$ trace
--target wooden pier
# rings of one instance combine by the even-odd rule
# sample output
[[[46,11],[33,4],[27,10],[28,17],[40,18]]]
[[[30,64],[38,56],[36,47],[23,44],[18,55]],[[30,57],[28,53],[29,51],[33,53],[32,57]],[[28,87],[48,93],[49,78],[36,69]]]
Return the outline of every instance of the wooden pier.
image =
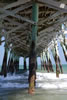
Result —
[[[29,57],[29,92],[30,94],[34,92],[35,83],[36,77],[36,69],[37,65],[36,62],[36,58],[42,54],[41,60],[44,66],[44,69],[47,69],[48,73],[50,71],[54,72],[53,71],[52,65],[49,53],[48,48],[50,48],[53,54],[54,60],[55,58],[56,68],[56,76],[59,77],[59,74],[61,69],[61,73],[63,73],[63,71],[60,59],[58,53],[57,44],[55,43],[60,36],[62,36],[62,38],[58,40],[61,44],[65,56],[66,62],[67,60],[67,56],[66,52],[67,46],[66,44],[64,31],[61,26],[64,24],[66,28],[67,24],[67,1],[65,0],[0,0],[0,43],[1,45],[4,41],[5,43],[5,51],[3,60],[2,69],[0,73],[2,76],[3,74],[5,78],[7,76],[7,72],[9,72],[13,73],[15,71],[13,70],[18,71],[19,61],[19,57],[24,57],[24,70],[26,70],[26,57]],[[8,66],[7,64],[7,60],[8,52],[10,49],[10,55],[8,63]],[[2,37],[4,37],[4,40],[2,40]],[[46,64],[46,60],[47,58],[47,62]],[[45,54],[43,53],[44,51],[45,53]],[[57,64],[59,62],[59,65]],[[59,68],[59,67],[60,64],[60,69]]]

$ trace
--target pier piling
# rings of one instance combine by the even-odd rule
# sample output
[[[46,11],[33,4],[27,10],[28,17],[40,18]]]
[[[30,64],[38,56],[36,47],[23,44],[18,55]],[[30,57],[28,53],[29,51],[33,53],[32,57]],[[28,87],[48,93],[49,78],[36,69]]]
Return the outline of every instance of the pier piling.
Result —
[[[30,61],[29,66],[29,91],[27,91],[31,94],[35,93],[34,92],[35,87],[36,73],[36,61],[37,59],[36,58],[37,54],[36,56],[36,51],[37,37],[37,32],[38,28],[37,30],[37,24],[33,25],[32,26],[32,35],[31,39],[30,52],[30,56],[29,61],[30,59],[29,63]],[[33,0],[32,3],[32,19],[36,24],[38,21],[38,3],[37,5],[36,0]]]

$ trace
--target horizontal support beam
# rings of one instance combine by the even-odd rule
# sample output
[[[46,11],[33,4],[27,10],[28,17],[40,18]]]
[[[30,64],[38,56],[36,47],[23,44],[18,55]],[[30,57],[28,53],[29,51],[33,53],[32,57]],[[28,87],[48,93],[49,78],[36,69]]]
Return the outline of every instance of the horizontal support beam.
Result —
[[[38,0],[38,2],[45,4],[50,8],[53,8],[57,10],[61,11],[65,13],[67,13],[67,5],[61,2],[56,1],[52,0]]]
[[[24,5],[14,9],[14,10],[11,11],[15,14],[18,13],[18,12],[23,10],[31,6],[33,4],[29,3],[25,5]],[[4,18],[8,16],[9,15],[4,13],[5,11],[5,9],[3,8],[1,8],[0,11],[1,12],[4,14],[0,15],[0,18]],[[8,11],[9,11],[9,10],[8,9]]]
[[[19,6],[28,2],[30,2],[30,0],[19,0],[16,2],[12,3],[5,6],[4,9],[8,9]]]
[[[37,24],[35,22],[31,20],[21,16],[17,14],[15,14],[15,12],[3,9],[4,8],[0,8],[0,12],[5,13],[1,15],[0,14],[0,19],[3,19],[8,16],[11,16],[23,21],[27,22],[34,25]]]
[[[9,38],[9,34],[10,34],[16,31],[17,30],[22,29],[20,28],[25,29],[26,29],[25,25],[28,25],[26,23],[22,25],[23,24],[21,24],[16,27],[12,29],[7,32],[6,33],[6,38],[8,39]]]
[[[46,33],[44,32],[48,32],[58,29],[56,28],[64,22],[67,21],[67,16],[63,17],[61,19],[57,20],[58,21],[51,26],[39,32],[39,34]]]
[[[43,19],[43,20],[38,22],[38,25],[42,25],[44,23],[48,20],[54,19],[60,15],[61,14],[63,14],[63,12],[60,12],[58,11],[56,12],[45,19]]]

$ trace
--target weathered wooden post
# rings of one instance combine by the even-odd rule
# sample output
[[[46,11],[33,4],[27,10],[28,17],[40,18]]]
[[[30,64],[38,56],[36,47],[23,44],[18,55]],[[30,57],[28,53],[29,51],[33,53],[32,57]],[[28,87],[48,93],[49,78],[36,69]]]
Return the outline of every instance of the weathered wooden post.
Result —
[[[67,62],[67,38],[66,37],[67,33],[64,33],[65,29],[65,26],[66,25],[62,24],[62,28],[63,34],[61,35],[61,39],[60,40],[62,48],[64,53],[65,59]]]
[[[66,50],[67,48],[67,39],[65,34],[63,34],[63,36],[64,42],[63,40]]]
[[[12,75],[14,72],[14,64],[13,57],[13,53],[11,51],[11,57],[10,62],[9,71]]]
[[[60,69],[59,71],[58,60],[58,49],[57,42],[56,40],[55,47],[55,56],[56,68],[56,77],[59,77]]]
[[[63,51],[65,58],[66,62],[67,60],[67,56],[66,52],[67,52],[64,44],[61,42],[61,44]]]
[[[43,54],[44,66],[44,71],[46,68],[46,55],[44,50]]]
[[[16,56],[14,53],[14,61],[13,59],[14,64],[14,68],[15,72],[18,72],[19,70],[19,56]]]
[[[26,62],[26,58],[24,56],[24,70],[27,70]]]
[[[36,40],[37,36],[37,32],[38,28],[37,30],[37,24],[33,25],[32,26],[32,38],[31,36],[32,39],[30,49],[30,56],[29,61],[30,59],[29,64],[29,93],[32,94],[34,93],[35,82],[36,76],[36,42],[37,44]],[[32,0],[32,19],[36,24],[38,21],[38,5],[36,1],[37,0]]]
[[[37,58],[36,59],[36,71],[38,69]]]
[[[9,71],[12,75],[14,71],[13,59],[12,51],[11,50],[8,62],[8,73]]]
[[[61,72],[62,75],[63,73],[63,66],[62,68],[61,62],[59,57],[58,55],[58,60]]]
[[[17,56],[17,70],[15,71],[19,71],[19,56]]]
[[[55,61],[56,67],[56,77],[59,77],[60,69],[59,71],[58,60],[57,48],[58,50],[57,46],[58,45],[54,43],[54,47],[52,49],[52,53]]]
[[[9,67],[10,69],[10,65],[11,57],[11,52],[8,60],[8,72],[10,72]]]
[[[44,64],[43,57],[43,53],[41,53],[41,71],[42,69]]]
[[[52,64],[50,57],[49,49],[48,51],[47,49],[47,53],[46,53],[48,65],[47,64],[48,68],[48,73],[50,69],[51,72],[54,72]]]
[[[67,60],[67,45],[66,41],[67,43],[65,36],[65,34],[63,34],[63,44],[62,42],[63,51],[65,56],[66,62]]]
[[[2,67],[1,74],[4,75],[5,78],[7,75],[7,56],[8,50],[6,44],[5,46],[5,50],[3,62]]]
[[[47,49],[46,53],[47,63],[47,70],[49,73],[49,53]]]

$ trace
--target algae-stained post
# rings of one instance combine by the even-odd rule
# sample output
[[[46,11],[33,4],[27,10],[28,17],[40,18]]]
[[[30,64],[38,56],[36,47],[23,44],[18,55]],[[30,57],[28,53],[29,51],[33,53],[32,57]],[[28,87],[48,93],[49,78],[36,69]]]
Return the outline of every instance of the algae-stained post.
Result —
[[[24,56],[24,70],[27,70],[26,62],[26,58]]]
[[[34,92],[35,83],[36,75],[36,49],[37,37],[37,33],[38,27],[37,29],[38,15],[38,5],[36,1],[36,0],[35,1],[33,0],[32,3],[32,19],[35,23],[36,24],[32,25],[32,38],[31,36],[32,40],[31,38],[30,52],[30,57],[29,61],[30,59],[29,64],[29,92],[30,94]]]
[[[8,50],[5,44],[5,49],[3,61],[1,72],[2,76],[3,74],[5,78],[7,75],[7,58]]]

